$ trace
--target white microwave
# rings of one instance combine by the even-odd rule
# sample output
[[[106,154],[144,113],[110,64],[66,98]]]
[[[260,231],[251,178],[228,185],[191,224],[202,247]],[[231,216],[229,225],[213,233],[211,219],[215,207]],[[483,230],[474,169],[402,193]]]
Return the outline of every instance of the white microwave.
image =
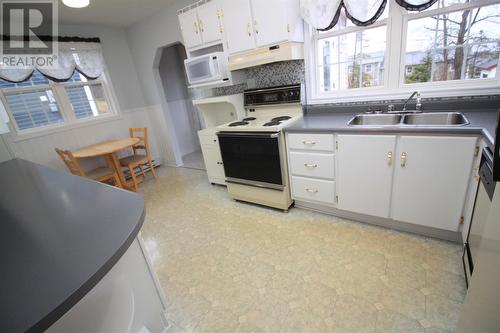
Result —
[[[192,85],[221,82],[229,80],[229,74],[227,62],[227,57],[224,52],[215,52],[210,54],[189,58],[184,60],[186,72],[189,84]]]

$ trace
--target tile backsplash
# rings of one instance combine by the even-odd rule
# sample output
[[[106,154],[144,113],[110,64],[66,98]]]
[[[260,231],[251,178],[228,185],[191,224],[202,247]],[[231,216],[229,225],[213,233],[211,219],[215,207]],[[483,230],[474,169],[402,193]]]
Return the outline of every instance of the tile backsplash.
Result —
[[[242,83],[230,86],[205,89],[194,89],[193,92],[194,97],[198,99],[203,98],[228,95],[242,93],[245,89],[262,88],[277,86],[296,84],[300,83],[304,81],[305,73],[304,60],[293,60],[291,61],[287,61],[262,65],[240,70],[242,75],[243,81]]]

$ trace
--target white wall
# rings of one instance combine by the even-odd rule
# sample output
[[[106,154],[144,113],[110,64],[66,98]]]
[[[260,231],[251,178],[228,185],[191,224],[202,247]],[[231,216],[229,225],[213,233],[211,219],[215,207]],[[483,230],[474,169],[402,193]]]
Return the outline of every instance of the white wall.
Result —
[[[105,62],[119,105],[120,109],[124,110],[137,108],[145,105],[141,86],[137,79],[137,75],[128,44],[125,32],[123,29],[102,26],[88,25],[59,25],[59,35],[64,36],[93,37],[99,37],[101,40],[101,45]]]
[[[66,149],[74,149],[108,139],[128,137],[128,127],[148,127],[150,132],[150,143],[152,147],[152,156],[163,163],[168,153],[164,148],[167,140],[165,133],[166,129],[164,119],[161,114],[162,110],[156,107],[144,107],[145,103],[142,90],[136,72],[124,30],[110,27],[86,25],[82,26],[76,25],[61,25],[58,32],[61,36],[100,37],[104,58],[111,83],[117,100],[120,117],[87,125],[76,129],[53,132],[27,140],[15,141],[12,134],[4,134],[0,143],[0,150],[2,154],[2,159],[7,156],[4,141],[15,156],[54,167],[65,168],[54,150],[55,146]]]
[[[54,132],[28,139],[15,141],[11,135],[4,135],[5,140],[15,156],[21,158],[34,162],[56,168],[65,169],[64,165],[54,150],[55,147],[72,150],[76,150],[81,147],[106,140],[128,137],[128,127],[149,127],[153,139],[149,139],[151,146],[152,154],[153,158],[161,160],[159,147],[155,138],[156,134],[147,114],[148,110],[144,108],[138,108],[125,111],[120,117],[107,120],[81,127]],[[104,160],[97,158],[82,161],[82,166],[87,169],[98,164],[104,164]]]
[[[141,87],[144,95],[145,105],[152,107],[156,110],[161,110],[163,113],[164,126],[162,126],[166,134],[164,147],[166,163],[176,165],[182,165],[182,154],[179,148],[179,143],[175,135],[175,125],[168,106],[164,92],[161,88],[161,79],[158,72],[159,62],[161,55],[161,48],[180,42],[182,42],[182,38],[177,16],[177,10],[195,2],[195,0],[177,0],[165,5],[164,9],[134,24],[126,29],[128,43]]]
[[[5,161],[9,160],[14,157],[7,146],[7,145],[1,136],[0,137],[0,163]]]
[[[178,0],[166,5],[164,9],[145,19],[127,28],[126,30],[129,46],[138,75],[139,80],[142,87],[146,105],[158,105],[162,103],[159,95],[158,90],[153,72],[158,49],[182,41],[181,33],[177,16],[177,10],[195,2],[195,0]]]
[[[158,69],[167,104],[174,127],[180,155],[183,156],[200,149],[198,141],[197,132],[200,128],[199,122],[196,122],[197,119],[196,110],[193,105],[188,92],[186,79],[184,69],[183,60],[187,57],[183,47],[180,43],[175,45],[163,48]]]

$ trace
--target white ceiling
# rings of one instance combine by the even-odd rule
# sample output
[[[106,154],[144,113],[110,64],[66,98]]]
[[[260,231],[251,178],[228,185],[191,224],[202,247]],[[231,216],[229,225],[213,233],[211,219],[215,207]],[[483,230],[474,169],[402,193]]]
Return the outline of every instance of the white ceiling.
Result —
[[[175,1],[176,0],[90,0],[90,4],[87,8],[74,9],[66,6],[59,0],[59,22],[65,24],[93,24],[120,27],[126,27],[145,18],[160,9]]]

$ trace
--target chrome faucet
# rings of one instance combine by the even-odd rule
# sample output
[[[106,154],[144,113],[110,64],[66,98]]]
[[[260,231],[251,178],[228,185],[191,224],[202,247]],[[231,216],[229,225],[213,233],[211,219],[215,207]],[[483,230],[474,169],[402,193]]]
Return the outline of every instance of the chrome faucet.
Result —
[[[414,91],[411,95],[405,102],[403,105],[402,110],[404,112],[408,111],[406,109],[406,107],[408,102],[412,100],[415,95],[416,95],[416,101],[415,112],[421,112],[421,106],[422,108],[420,93],[419,91]]]
[[[401,111],[396,111],[395,108],[394,104],[390,104],[388,105],[386,113],[393,114],[414,113],[421,113],[422,111],[422,107],[420,93],[419,91],[414,91],[411,95],[404,103]],[[412,100],[415,95],[416,95],[416,103],[415,110],[407,110],[406,107],[408,103]]]

